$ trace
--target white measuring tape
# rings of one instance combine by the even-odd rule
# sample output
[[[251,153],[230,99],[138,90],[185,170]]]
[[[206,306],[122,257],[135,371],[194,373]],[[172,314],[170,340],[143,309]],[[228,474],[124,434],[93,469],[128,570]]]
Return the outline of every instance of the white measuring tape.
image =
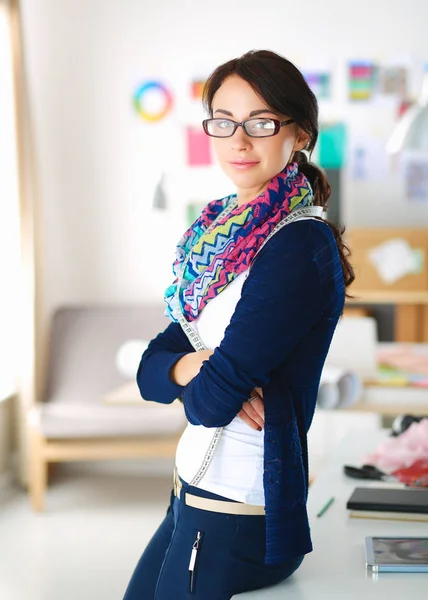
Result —
[[[190,251],[185,260],[177,285],[176,298],[178,309],[178,313],[177,318],[183,330],[196,351],[204,350],[208,349],[190,325],[182,312],[179,297],[179,292],[181,288],[182,276],[183,275],[190,256]],[[323,208],[319,206],[312,206],[295,210],[282,220],[276,226],[268,236],[256,253],[255,257],[261,250],[271,237],[286,225],[297,220],[307,218],[321,217],[323,212]],[[215,450],[224,427],[216,428],[201,465],[197,472],[191,481],[189,485],[197,486],[206,473],[214,455]],[[237,201],[235,198],[220,214],[207,229],[204,233],[204,235],[213,229],[219,221],[237,206]]]

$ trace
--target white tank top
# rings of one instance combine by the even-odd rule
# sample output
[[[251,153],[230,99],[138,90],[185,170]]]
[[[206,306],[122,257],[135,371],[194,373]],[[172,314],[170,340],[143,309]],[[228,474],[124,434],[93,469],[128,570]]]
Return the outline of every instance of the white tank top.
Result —
[[[264,505],[263,475],[264,433],[252,429],[237,416],[231,423],[224,427],[211,463],[198,487],[231,499],[250,504]],[[242,286],[248,274],[248,270],[239,275],[217,296],[206,305],[196,320],[190,323],[208,349],[213,349],[219,345],[224,336],[225,329],[229,324],[237,303],[240,299]],[[178,444],[176,456],[176,464],[178,473],[183,480],[190,483],[201,465],[212,438],[215,428],[209,428],[188,424]]]
[[[235,417],[230,424],[224,427],[208,469],[198,487],[240,502],[264,506],[263,472],[264,462],[264,431],[259,432],[251,428],[238,417]],[[223,340],[225,330],[229,324],[241,295],[242,286],[248,274],[248,270],[238,276],[217,296],[206,305],[196,320],[190,323],[208,350],[213,349]],[[201,466],[215,429],[188,424],[178,444],[176,455],[176,465],[179,476],[189,484]],[[297,220],[310,220],[314,218],[309,216]]]

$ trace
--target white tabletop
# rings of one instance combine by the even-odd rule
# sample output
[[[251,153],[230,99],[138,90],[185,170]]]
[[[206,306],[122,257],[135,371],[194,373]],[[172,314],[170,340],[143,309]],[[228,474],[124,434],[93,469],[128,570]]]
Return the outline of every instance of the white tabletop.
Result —
[[[374,449],[387,432],[370,433],[366,435],[360,434],[349,436],[343,441],[338,450],[310,488],[308,507],[314,551],[306,556],[302,565],[294,575],[283,583],[268,589],[236,595],[235,600],[352,600],[356,599],[415,600],[428,600],[428,573],[383,573],[373,576],[365,567],[364,538],[371,535],[428,536],[428,523],[389,521],[349,518],[346,503],[355,486],[369,485],[376,486],[387,484],[350,479],[343,474],[343,464],[361,465],[364,455]],[[321,518],[317,518],[317,514],[332,495],[336,500]]]

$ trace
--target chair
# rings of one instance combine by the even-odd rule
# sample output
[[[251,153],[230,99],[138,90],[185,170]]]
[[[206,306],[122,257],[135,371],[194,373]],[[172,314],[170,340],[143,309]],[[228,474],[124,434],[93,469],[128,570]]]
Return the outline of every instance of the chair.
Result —
[[[29,413],[28,420],[30,447],[29,492],[32,508],[40,512],[44,507],[44,496],[48,481],[48,464],[52,462],[147,457],[170,457],[174,455],[178,440],[186,424],[181,404],[163,405],[139,400],[138,386],[119,371],[116,365],[118,352],[126,341],[139,339],[148,341],[166,328],[168,321],[163,314],[164,306],[155,305],[67,306],[58,309],[52,319],[48,365],[46,376],[46,393]],[[120,403],[108,403],[115,396],[121,399]]]

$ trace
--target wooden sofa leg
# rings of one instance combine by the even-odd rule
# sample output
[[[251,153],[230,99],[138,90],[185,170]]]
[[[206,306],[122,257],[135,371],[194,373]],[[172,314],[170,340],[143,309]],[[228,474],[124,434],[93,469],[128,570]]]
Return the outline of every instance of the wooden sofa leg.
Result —
[[[44,498],[48,477],[48,464],[44,456],[44,446],[45,442],[43,437],[38,431],[32,431],[31,435],[30,452],[29,488],[30,501],[32,509],[37,512],[40,512],[44,510]]]

